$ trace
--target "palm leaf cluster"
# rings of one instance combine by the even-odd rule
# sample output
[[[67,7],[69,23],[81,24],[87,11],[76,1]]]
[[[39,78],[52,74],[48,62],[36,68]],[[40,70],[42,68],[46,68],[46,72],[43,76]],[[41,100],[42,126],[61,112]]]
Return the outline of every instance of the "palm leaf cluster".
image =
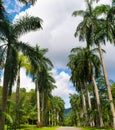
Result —
[[[24,114],[22,109],[24,105],[20,106],[22,101],[23,104],[24,97],[24,95],[22,99],[20,96],[20,79],[21,81],[20,71],[21,67],[24,67],[29,75],[33,80],[36,84],[36,91],[37,101],[33,110],[34,112],[36,109],[36,113],[33,114],[37,116],[37,111],[38,113],[38,119],[39,117],[38,123],[42,123],[41,122],[40,114],[42,109],[42,121],[44,124],[48,121],[44,121],[45,117],[48,112],[47,103],[52,95],[51,96],[52,89],[56,88],[54,78],[52,77],[52,73],[50,73],[53,66],[52,62],[45,55],[48,51],[48,49],[41,49],[37,44],[36,47],[31,46],[29,43],[25,43],[21,41],[19,41],[19,37],[31,31],[36,31],[42,29],[41,25],[43,21],[38,17],[31,16],[27,14],[18,19],[17,19],[12,23],[8,18],[9,16],[5,10],[3,3],[0,0],[0,69],[3,69],[4,71],[2,94],[2,96],[0,102],[0,130],[4,130],[5,122],[6,118],[10,119],[9,116],[4,116],[8,114],[6,110],[9,108],[7,101],[8,97],[12,95],[12,86],[16,84],[15,102],[12,108],[11,114],[12,119],[12,123],[10,120],[10,122],[15,130],[18,126],[19,128],[20,120],[20,112],[23,116]],[[35,4],[36,0],[19,0],[19,1],[24,3],[25,4]],[[30,118],[29,116],[28,121]],[[38,112],[37,110],[38,107]]]
[[[115,130],[115,112],[112,95],[110,86],[110,82],[109,82],[107,73],[104,60],[103,53],[104,52],[101,48],[101,44],[105,44],[106,46],[107,39],[110,43],[114,43],[115,39],[115,27],[114,10],[115,10],[114,6],[104,5],[99,5],[94,8],[93,7],[93,0],[85,0],[86,4],[86,10],[82,10],[74,11],[72,15],[76,17],[77,16],[81,16],[82,18],[81,22],[78,24],[75,33],[75,37],[79,37],[79,41],[85,41],[86,43],[86,47],[84,48],[73,48],[69,57],[68,67],[70,68],[71,72],[71,80],[76,88],[76,89],[78,93],[81,98],[81,101],[83,109],[81,116],[77,113],[81,113],[81,110],[78,110],[76,115],[78,119],[76,120],[78,125],[83,125],[98,126],[103,127],[106,123],[105,118],[103,114],[104,112],[102,104],[100,97],[99,98],[101,92],[97,88],[101,86],[99,84],[97,87],[97,83],[101,81],[97,80],[102,72],[101,72],[103,69],[103,73],[105,78],[104,84],[108,87],[105,89],[106,93],[106,100],[102,100],[106,103],[109,102],[111,111],[108,110],[108,114],[111,118],[112,115],[113,123],[113,127]],[[92,104],[92,103],[94,99],[95,99],[97,106],[93,105]],[[94,115],[95,111],[93,111],[93,109],[98,112],[98,116]],[[91,85],[92,87],[93,93],[91,92],[90,87]],[[72,98],[71,100],[73,100],[72,95],[70,98]],[[95,49],[94,46],[98,46]],[[108,92],[108,96],[107,98],[107,94]],[[99,57],[100,54],[100,59]],[[75,106],[74,109],[75,111]],[[98,121],[96,120],[99,119]]]

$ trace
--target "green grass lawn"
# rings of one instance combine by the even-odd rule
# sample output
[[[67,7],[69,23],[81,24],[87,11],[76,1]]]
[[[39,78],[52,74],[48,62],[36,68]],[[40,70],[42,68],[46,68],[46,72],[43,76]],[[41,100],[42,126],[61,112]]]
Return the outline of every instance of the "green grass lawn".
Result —
[[[36,125],[22,125],[21,128],[21,130],[56,130],[58,128],[60,127],[47,127],[37,128]],[[82,130],[114,130],[111,128],[98,128],[92,127],[94,128],[88,127],[78,127]]]
[[[37,128],[37,126],[35,125],[21,125],[21,126],[20,130],[57,130],[55,129],[59,128],[59,126],[57,127],[47,127]],[[88,127],[76,127],[79,128],[82,130],[114,130],[111,128],[98,128],[92,127],[94,128]]]
[[[36,125],[22,125],[21,128],[21,130],[55,130],[59,127],[47,127],[37,128]]]
[[[88,127],[80,127],[81,130],[114,130],[111,128],[96,128],[92,127],[94,128]]]

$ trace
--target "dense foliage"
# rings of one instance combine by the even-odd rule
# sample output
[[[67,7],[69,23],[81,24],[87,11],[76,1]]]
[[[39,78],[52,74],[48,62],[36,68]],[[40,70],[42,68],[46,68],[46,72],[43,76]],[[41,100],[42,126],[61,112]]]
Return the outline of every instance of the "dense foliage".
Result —
[[[73,117],[73,124],[80,126],[88,126],[95,127],[93,126],[102,127],[111,127],[115,130],[115,113],[114,88],[114,84],[109,81],[108,76],[108,75],[103,55],[104,51],[101,47],[102,44],[106,45],[106,43],[114,43],[115,39],[115,22],[114,15],[115,5],[113,0],[112,6],[106,5],[99,5],[95,7],[93,5],[94,1],[92,0],[85,0],[86,4],[86,9],[84,10],[78,10],[73,12],[73,16],[80,16],[83,18],[77,26],[75,33],[75,37],[79,37],[79,41],[84,41],[85,44],[86,42],[86,47],[77,47],[72,49],[69,56],[69,60],[68,64],[67,64],[71,71],[71,76],[70,80],[73,82],[74,86],[75,87],[78,94],[70,95],[70,102],[72,107]],[[98,48],[93,48],[96,46]],[[108,40],[109,42],[106,41]]]
[[[37,119],[37,111],[36,98],[36,94],[34,89],[31,89],[28,93],[25,88],[21,88],[20,91],[19,105],[17,113],[18,112],[19,114],[17,119],[18,127],[19,129],[22,125],[23,124],[27,124],[36,125]],[[64,121],[64,115],[63,117],[64,111],[64,102],[60,97],[50,96],[52,97],[48,97],[46,101],[46,105],[44,109],[44,113],[45,112],[42,118],[46,119],[44,120],[45,121],[41,120],[45,123],[41,125],[49,126],[47,125],[51,126],[62,125]],[[6,121],[7,127],[12,126],[15,118],[15,102],[16,92],[13,92],[11,96],[9,97],[7,102],[8,106],[6,112]],[[42,100],[42,92],[40,96],[41,102]],[[0,86],[0,94],[1,92],[2,86],[1,88]],[[40,111],[42,112],[42,106]]]

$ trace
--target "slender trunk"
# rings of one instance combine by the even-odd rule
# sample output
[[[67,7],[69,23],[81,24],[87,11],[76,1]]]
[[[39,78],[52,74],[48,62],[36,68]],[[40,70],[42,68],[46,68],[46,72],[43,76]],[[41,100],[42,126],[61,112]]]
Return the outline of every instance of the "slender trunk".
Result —
[[[44,117],[44,112],[45,114],[44,107],[44,91],[43,89],[42,96],[42,120],[43,126],[45,121],[43,120],[45,120]]]
[[[84,94],[82,88],[81,90],[82,102],[84,114],[86,114],[86,103]]]
[[[54,126],[54,117],[53,119],[54,115],[54,112],[53,109],[51,114],[52,116],[52,126]]]
[[[92,76],[92,80],[94,85],[94,90],[97,104],[97,108],[99,115],[100,127],[104,127],[103,118],[102,117],[101,104],[99,96],[98,88],[95,80],[94,76]]]
[[[18,112],[19,106],[19,98],[20,84],[20,68],[19,68],[18,72],[17,75],[18,73],[17,77],[17,81],[16,94],[16,98],[15,111],[15,115],[14,126],[14,130],[16,130],[18,125],[19,125],[19,110]]]
[[[57,111],[57,125],[59,125],[59,113]]]
[[[56,123],[54,123],[56,127],[57,123],[57,115],[56,108],[54,112],[55,114],[55,120],[54,118],[55,122]]]
[[[92,111],[91,100],[89,94],[88,88],[85,82],[84,83],[86,90],[86,92],[88,103],[89,108],[91,114]],[[92,114],[90,116],[90,117],[89,121],[91,122],[89,122],[90,126],[94,126],[94,122]]]
[[[51,121],[50,116],[50,109],[49,111],[49,126]]]
[[[8,89],[8,81],[6,71],[6,70],[5,68],[4,75],[4,80],[3,84],[2,97],[2,103],[1,110],[0,123],[0,130],[4,130],[5,121],[5,117],[4,113],[6,112],[7,101]]]
[[[36,78],[36,87],[37,99],[37,118],[39,124],[41,120],[40,119],[40,97],[38,85],[38,80]]]
[[[10,53],[10,49],[8,49],[7,55],[6,62],[4,70],[4,75],[3,84],[2,97],[1,111],[0,115],[1,113],[0,120],[0,130],[4,130],[5,122],[5,114],[4,114],[6,111],[7,102],[8,90],[8,73],[7,75],[9,65],[8,62],[8,58]]]
[[[103,71],[104,75],[107,88],[109,100],[110,100],[110,106],[113,120],[113,129],[115,130],[115,110],[112,96],[110,85],[108,77],[108,75],[106,67],[104,60],[104,58],[102,50],[100,44],[98,46],[100,54],[100,59],[101,57]]]
[[[86,103],[85,96],[81,87],[81,91],[82,101],[83,109],[85,120],[88,118],[87,117]],[[84,123],[84,127],[86,123],[86,121],[85,121]]]

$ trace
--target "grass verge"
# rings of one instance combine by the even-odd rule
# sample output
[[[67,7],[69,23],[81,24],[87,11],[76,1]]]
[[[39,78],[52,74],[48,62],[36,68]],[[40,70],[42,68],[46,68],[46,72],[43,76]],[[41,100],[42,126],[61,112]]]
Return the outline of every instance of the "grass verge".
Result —
[[[47,127],[37,128],[36,125],[22,125],[21,128],[21,130],[55,130],[59,127]]]
[[[89,127],[80,127],[81,130],[114,130],[111,128],[99,128],[91,127],[93,128]]]

